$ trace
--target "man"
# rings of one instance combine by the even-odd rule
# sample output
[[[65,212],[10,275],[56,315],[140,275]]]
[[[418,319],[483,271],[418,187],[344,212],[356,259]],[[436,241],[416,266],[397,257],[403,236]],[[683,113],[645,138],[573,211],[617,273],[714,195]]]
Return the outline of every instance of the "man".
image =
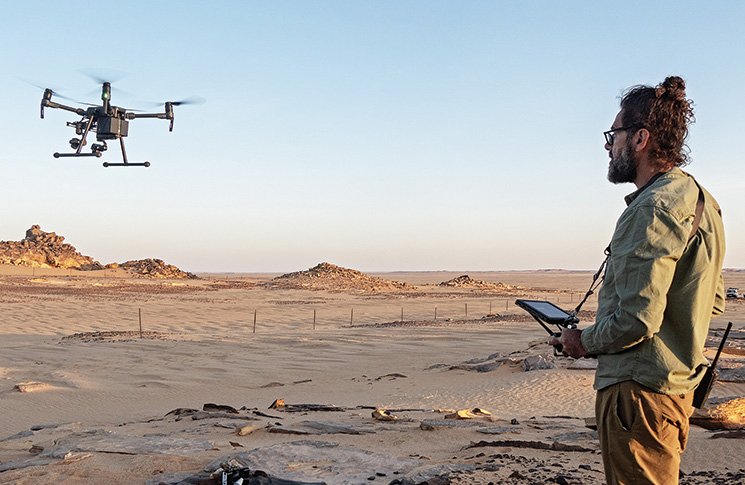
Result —
[[[638,189],[626,197],[627,207],[618,221],[611,242],[604,283],[599,293],[596,323],[581,331],[568,329],[551,343],[563,345],[564,354],[577,358],[589,355],[597,356],[598,364],[594,386],[597,391],[596,412],[602,455],[608,484],[678,484],[680,457],[688,438],[688,419],[692,411],[692,396],[708,365],[703,349],[711,318],[724,310],[724,288],[721,274],[725,245],[720,208],[712,196],[679,168],[687,163],[686,140],[689,125],[693,120],[692,102],[685,98],[685,83],[680,77],[669,77],[657,87],[636,86],[626,92],[621,101],[621,109],[605,137],[610,159],[608,178],[613,184],[633,182]]]

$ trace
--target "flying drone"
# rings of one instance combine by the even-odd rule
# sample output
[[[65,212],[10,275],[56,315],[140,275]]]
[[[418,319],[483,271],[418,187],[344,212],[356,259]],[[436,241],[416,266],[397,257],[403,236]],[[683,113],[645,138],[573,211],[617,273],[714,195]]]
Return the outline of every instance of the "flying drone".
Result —
[[[150,162],[128,162],[124,142],[124,138],[128,135],[129,121],[139,118],[154,118],[170,120],[169,132],[173,130],[174,118],[174,106],[185,104],[201,104],[205,100],[197,97],[181,101],[164,102],[164,112],[154,113],[145,113],[128,110],[110,104],[112,87],[110,82],[102,81],[101,105],[90,105],[86,103],[89,107],[85,108],[78,108],[64,105],[52,100],[52,96],[65,97],[55,93],[52,89],[46,88],[41,101],[41,118],[44,119],[44,108],[57,108],[72,112],[82,117],[79,121],[67,122],[67,126],[73,127],[78,137],[70,139],[69,143],[73,153],[53,153],[54,158],[73,157],[100,157],[108,149],[107,140],[119,140],[123,163],[104,162],[103,167],[118,166],[130,167],[135,166],[150,167]],[[86,138],[90,132],[95,132],[98,143],[91,144],[90,153],[81,151],[87,144]]]

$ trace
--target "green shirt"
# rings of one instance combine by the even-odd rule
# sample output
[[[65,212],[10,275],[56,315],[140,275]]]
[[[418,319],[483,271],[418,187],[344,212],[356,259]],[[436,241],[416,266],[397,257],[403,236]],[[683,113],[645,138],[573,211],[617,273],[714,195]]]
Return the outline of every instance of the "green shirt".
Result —
[[[699,189],[692,177],[678,168],[674,168],[625,198],[628,205],[618,221],[612,239],[604,283],[598,295],[598,309],[595,323],[582,331],[581,338],[584,347],[591,354],[597,354],[598,364],[594,387],[598,390],[622,381],[633,380],[657,392],[668,394],[683,394],[695,389],[709,364],[702,353],[711,317],[724,312],[724,287],[721,271],[725,249],[724,234],[720,208],[712,196],[704,189],[705,203],[698,230],[690,239]]]

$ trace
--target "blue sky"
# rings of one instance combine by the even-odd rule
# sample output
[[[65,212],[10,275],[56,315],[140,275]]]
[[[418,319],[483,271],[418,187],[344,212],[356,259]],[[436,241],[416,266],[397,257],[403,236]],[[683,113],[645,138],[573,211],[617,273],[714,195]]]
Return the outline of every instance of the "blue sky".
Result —
[[[745,268],[744,171],[739,143],[745,131],[744,46],[745,3],[733,2],[384,1],[261,1],[257,2],[19,2],[4,5],[0,25],[3,65],[0,81],[4,99],[0,115],[0,162],[3,177],[0,240],[20,240],[32,223],[62,235],[80,251],[104,263],[154,257],[191,271],[295,271],[324,261],[365,271],[425,270],[596,269],[632,185],[612,186],[606,179],[608,159],[602,134],[614,120],[621,91],[634,84],[657,84],[670,73],[683,76],[697,108],[690,139],[692,163],[687,169],[721,202],[729,246],[724,266]],[[120,157],[115,143],[103,159],[53,159],[75,133],[64,124],[77,116],[51,109],[39,120],[41,91],[21,78],[82,101],[97,102],[100,88],[79,69],[129,73],[114,84],[113,104],[127,108],[149,108],[145,101],[177,100],[198,94],[208,101],[203,105],[177,107],[173,133],[164,120],[133,120],[125,141],[130,161],[150,160],[151,168],[103,168],[100,162]]]

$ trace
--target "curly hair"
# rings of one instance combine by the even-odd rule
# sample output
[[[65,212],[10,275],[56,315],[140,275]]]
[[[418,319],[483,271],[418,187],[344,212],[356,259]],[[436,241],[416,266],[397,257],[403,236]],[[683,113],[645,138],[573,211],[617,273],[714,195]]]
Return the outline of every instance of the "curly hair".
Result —
[[[620,105],[623,112],[623,125],[633,127],[637,129],[647,129],[650,134],[650,156],[662,165],[669,163],[679,167],[687,165],[689,161],[689,148],[686,144],[688,133],[688,125],[695,121],[692,101],[686,98],[684,79],[676,76],[670,76],[656,87],[641,85],[631,87],[623,94]]]

